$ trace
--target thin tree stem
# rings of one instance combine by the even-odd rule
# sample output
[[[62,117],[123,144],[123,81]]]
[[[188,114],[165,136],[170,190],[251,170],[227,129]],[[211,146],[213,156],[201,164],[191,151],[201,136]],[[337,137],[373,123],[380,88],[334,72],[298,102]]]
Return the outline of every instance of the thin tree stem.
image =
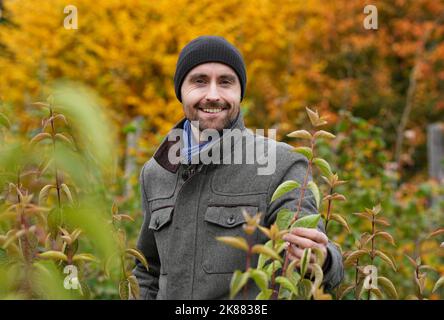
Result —
[[[325,229],[326,234],[328,237],[327,229],[330,218],[332,205],[332,201],[330,198],[328,201],[327,216],[326,214]],[[333,193],[333,187],[330,187],[330,191],[329,195],[332,195]]]
[[[252,248],[251,241],[251,237],[249,235],[247,236],[248,248],[246,260],[246,271],[247,273],[250,268],[251,250]],[[248,283],[246,283],[243,289],[243,294],[244,300],[247,300],[247,291]]]
[[[371,257],[370,255],[371,261],[371,265],[373,265],[374,258],[375,256],[374,252],[375,250],[374,246],[375,232],[375,216],[373,213],[372,220],[372,231],[371,248]],[[367,300],[370,300],[371,293],[371,289],[368,289],[368,293]],[[370,277],[370,281],[371,283],[371,279]]]
[[[314,156],[314,139],[312,139],[311,142],[312,158],[309,160],[308,165],[301,189],[301,191],[298,203],[296,212],[292,219],[290,223],[290,226],[297,220],[302,206],[302,202],[305,194],[305,190],[308,182],[308,178],[312,169],[312,160]],[[289,263],[288,253],[289,247],[287,247],[285,251],[285,259],[284,264],[282,270],[282,274],[285,274],[286,271]]]

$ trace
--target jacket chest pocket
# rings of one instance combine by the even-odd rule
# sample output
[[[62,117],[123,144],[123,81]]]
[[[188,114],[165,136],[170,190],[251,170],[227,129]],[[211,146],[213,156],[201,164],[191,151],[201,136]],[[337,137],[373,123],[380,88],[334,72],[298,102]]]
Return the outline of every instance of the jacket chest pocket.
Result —
[[[167,274],[167,262],[169,242],[169,231],[171,223],[174,206],[166,206],[152,211],[149,225],[149,229],[153,230],[154,235],[159,255],[161,265],[160,272],[162,274]]]
[[[205,212],[204,225],[204,232],[203,255],[202,267],[206,273],[232,273],[237,269],[244,270],[246,265],[246,252],[242,250],[234,248],[218,241],[214,238],[221,236],[240,237],[246,237],[246,233],[243,230],[242,225],[246,222],[242,213],[244,209],[249,215],[253,215],[257,213],[259,207],[249,206],[209,206]],[[257,242],[258,230],[251,236],[253,243]]]

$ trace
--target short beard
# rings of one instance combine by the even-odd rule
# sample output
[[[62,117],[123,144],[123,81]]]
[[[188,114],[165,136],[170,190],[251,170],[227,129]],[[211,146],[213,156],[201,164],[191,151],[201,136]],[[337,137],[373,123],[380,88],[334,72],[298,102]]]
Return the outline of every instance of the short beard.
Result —
[[[228,109],[228,111],[232,111],[234,107],[225,102],[210,102],[206,103],[199,103],[194,106],[194,110],[197,110],[195,119],[188,119],[191,121],[199,121],[199,131],[201,132],[204,130],[208,129],[212,129],[209,124],[207,124],[199,119],[197,115],[199,113],[197,113],[199,109],[210,108],[219,108]],[[233,117],[232,119],[230,114],[229,116],[223,119],[222,128],[218,128],[218,132],[221,133],[224,129],[228,129],[231,127],[232,123],[236,118],[237,116],[237,112]]]

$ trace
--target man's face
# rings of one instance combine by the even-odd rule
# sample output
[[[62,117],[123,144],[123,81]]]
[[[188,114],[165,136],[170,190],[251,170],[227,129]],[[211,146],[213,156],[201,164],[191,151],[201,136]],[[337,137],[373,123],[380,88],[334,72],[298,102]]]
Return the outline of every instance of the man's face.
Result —
[[[199,127],[201,131],[207,129],[214,129],[220,131],[225,128],[229,128],[231,122],[237,117],[240,107],[241,86],[238,77],[232,68],[224,64],[215,62],[210,62],[199,65],[192,69],[187,75],[182,85],[181,90],[182,103],[186,117],[191,121],[199,121]]]

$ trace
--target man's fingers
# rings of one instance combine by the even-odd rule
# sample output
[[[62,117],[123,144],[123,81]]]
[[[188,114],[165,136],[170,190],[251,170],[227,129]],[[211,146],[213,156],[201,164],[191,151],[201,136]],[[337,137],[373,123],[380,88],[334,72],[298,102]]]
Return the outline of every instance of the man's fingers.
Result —
[[[301,260],[303,255],[304,250],[301,249],[293,245],[290,245],[289,248],[289,252],[293,258],[294,257],[296,259]],[[311,263],[315,263],[315,256],[312,254],[310,257],[310,261]]]
[[[298,228],[294,228],[291,232],[291,234],[307,238],[313,241],[318,243],[327,244],[328,242],[328,237],[322,232],[316,229],[306,228],[296,227]]]
[[[307,248],[319,247],[322,245],[307,238],[302,237],[292,234],[285,234],[283,238],[284,240],[294,244],[298,246],[298,247],[302,249]]]
[[[292,255],[299,259],[301,259],[303,254],[303,250],[295,246],[290,244],[289,246],[289,250]]]

